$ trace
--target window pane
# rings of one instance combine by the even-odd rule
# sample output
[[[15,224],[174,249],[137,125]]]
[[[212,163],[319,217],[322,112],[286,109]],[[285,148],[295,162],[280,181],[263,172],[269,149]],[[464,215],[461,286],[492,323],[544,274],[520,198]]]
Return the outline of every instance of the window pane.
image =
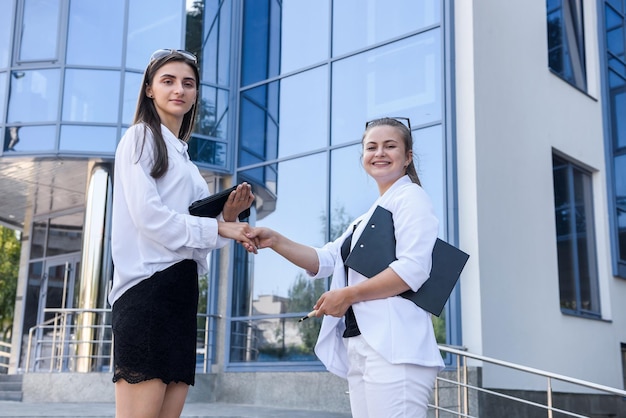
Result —
[[[24,0],[24,13],[22,27],[22,34],[19,57],[20,61],[53,61],[57,59],[58,52],[57,50],[59,29],[60,11],[60,0]]]
[[[88,122],[103,122],[114,123],[118,121],[120,73],[116,71],[84,70],[67,69],[66,73],[63,112],[63,121]]]
[[[228,105],[228,91],[203,85],[201,88],[200,105],[197,117],[197,122],[194,128],[194,132],[204,135],[224,139],[228,139],[228,134],[227,130],[228,124],[228,119],[227,115]]]
[[[124,11],[124,0],[108,0],[104,2],[96,2],[74,1],[70,2],[70,9],[67,52],[67,64],[98,66],[121,66]]]
[[[622,16],[617,13],[610,7],[606,6],[605,9],[606,42],[607,50],[624,60],[624,52],[625,48],[624,43],[624,20]]]
[[[621,210],[626,211],[626,155],[622,155],[615,158],[614,163],[614,174],[616,201],[618,206]]]
[[[204,9],[204,32],[197,35],[202,39],[196,50],[203,52],[199,58],[201,62],[202,73],[201,78],[203,82],[223,85],[227,85],[229,81],[230,61],[229,52],[230,54],[231,2],[222,2],[218,6],[218,2],[206,2]],[[190,15],[188,21],[196,19]],[[188,32],[187,41],[188,46],[190,41]],[[198,27],[202,32],[202,26]],[[195,37],[196,33],[191,35]]]
[[[447,231],[444,230],[446,223],[445,209],[446,205],[445,195],[446,189],[445,169],[444,140],[443,131],[441,125],[434,126],[412,132],[413,140],[413,160],[422,186],[432,200],[436,215],[440,222],[439,225],[440,229],[439,236],[446,237]]]
[[[33,222],[30,255],[31,259],[35,259],[44,257],[44,251],[46,243],[47,221],[43,221]]]
[[[51,151],[55,150],[56,144],[56,130],[55,126],[18,126],[16,127],[10,127],[6,128],[5,138],[4,151],[28,152]]]
[[[281,29],[281,16],[280,3],[274,0],[266,1],[245,1],[243,9],[243,24],[241,85],[245,86],[278,75],[280,62],[279,38]]]
[[[329,45],[328,38],[330,33],[329,12],[329,0],[322,0],[311,2],[303,2],[299,0],[287,0],[282,2],[281,59],[281,73],[286,73],[305,66],[328,59],[329,55],[328,51]],[[348,31],[344,26],[337,36]],[[351,27],[365,26],[350,24]]]
[[[305,322],[299,323],[297,318],[270,317],[262,320],[233,321],[231,325],[231,340],[230,361],[235,363],[248,362],[307,361],[318,361],[313,351],[321,325],[321,319],[313,318]],[[264,295],[254,302],[255,312],[263,314],[274,314],[281,313],[288,309],[289,301],[273,297],[269,295]]]
[[[290,155],[323,147],[328,144],[328,75],[327,67],[322,67],[282,79],[280,87],[280,118],[281,122],[279,128],[279,157]]]
[[[0,123],[3,123],[5,120],[5,104],[4,106],[6,96],[7,78],[8,73],[6,72],[0,72]]]
[[[130,72],[126,72],[125,76],[123,96],[123,108],[122,123],[129,125],[133,122],[138,100],[138,97],[143,76],[142,74]]]
[[[30,71],[12,71],[8,113],[7,121],[17,123],[52,121],[56,121],[58,116],[59,94],[60,89],[59,70],[34,70]]]
[[[50,223],[46,251],[46,257],[80,251],[82,242],[82,229],[84,214],[83,211],[69,215],[61,216],[50,219]]]
[[[440,12],[441,6],[439,0],[416,0],[408,2],[401,0],[387,0],[383,2],[376,0],[344,0],[333,2],[333,56],[340,55],[384,41],[440,22]]]
[[[621,91],[618,90],[614,95],[614,102],[612,108],[614,124],[614,135],[615,141],[614,141],[616,149],[626,147],[626,91],[622,89]]]
[[[128,67],[142,70],[146,68],[151,54],[157,49],[166,48],[180,49],[183,45],[182,38],[183,7],[180,2],[168,0],[138,0],[129,2],[128,35],[126,57],[126,63]]]
[[[278,82],[267,84],[243,92],[241,97],[239,141],[239,167],[269,160],[276,158],[278,143],[278,107],[279,97]]]
[[[198,163],[212,165],[222,167],[226,167],[227,144],[193,136],[189,141],[189,145],[188,152],[192,160]]]
[[[8,67],[10,62],[10,48],[12,36],[12,29],[13,5],[15,2],[11,0],[0,0],[0,10],[4,11],[0,15],[0,68]],[[5,97],[4,95],[0,97]]]
[[[618,215],[617,219],[618,225],[618,232],[619,258],[622,262],[626,262],[626,211],[618,210]]]
[[[113,127],[73,126],[75,125],[64,125],[61,127],[60,150],[67,151],[71,151],[97,153],[114,153],[117,143],[117,136],[116,138],[117,129]]]
[[[437,29],[336,62],[333,66],[332,117],[332,143],[337,144],[361,139],[365,121],[363,117],[367,120],[382,116],[395,116],[410,117],[412,126],[441,120],[442,88],[441,47],[440,30]]]

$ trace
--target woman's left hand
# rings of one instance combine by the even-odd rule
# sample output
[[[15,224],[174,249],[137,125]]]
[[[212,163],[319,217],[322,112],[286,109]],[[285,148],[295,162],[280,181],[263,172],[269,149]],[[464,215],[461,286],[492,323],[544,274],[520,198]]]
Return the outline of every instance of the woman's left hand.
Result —
[[[250,207],[255,197],[251,190],[251,187],[248,183],[244,182],[242,184],[238,185],[235,191],[231,192],[223,208],[223,217],[225,221],[230,222],[236,221],[238,215],[246,209]]]
[[[353,292],[354,289],[350,287],[343,287],[345,288],[334,289],[323,293],[315,304],[314,308],[317,312],[315,316],[319,317],[323,315],[328,315],[336,317],[342,317],[353,303],[355,303]]]

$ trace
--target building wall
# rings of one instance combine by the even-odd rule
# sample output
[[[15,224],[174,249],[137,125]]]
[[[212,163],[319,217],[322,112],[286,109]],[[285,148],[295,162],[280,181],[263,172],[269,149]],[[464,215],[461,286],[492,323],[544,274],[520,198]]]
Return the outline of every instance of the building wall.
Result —
[[[460,243],[472,256],[462,279],[463,342],[469,350],[495,358],[621,388],[620,341],[626,340],[624,322],[626,311],[615,302],[626,296],[623,280],[612,277],[609,241],[605,153],[596,3],[584,1],[588,91],[580,91],[551,72],[548,66],[545,1],[455,1],[456,83]],[[555,227],[552,161],[553,148],[593,171],[593,204],[602,320],[588,319],[562,314],[559,305],[559,287]],[[487,366],[484,376],[486,386],[505,387],[534,387],[530,379],[512,380],[508,373],[496,373]]]

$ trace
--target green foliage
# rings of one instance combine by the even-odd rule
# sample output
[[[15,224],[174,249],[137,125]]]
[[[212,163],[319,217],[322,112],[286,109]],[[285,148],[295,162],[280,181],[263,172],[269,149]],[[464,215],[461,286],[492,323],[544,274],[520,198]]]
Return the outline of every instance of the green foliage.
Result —
[[[10,339],[13,322],[17,284],[19,269],[19,264],[21,249],[21,244],[17,238],[15,232],[11,229],[0,226],[0,339]]]
[[[288,292],[289,301],[287,307],[287,312],[310,312],[315,304],[321,295],[326,289],[326,280],[318,279],[312,280],[300,273],[291,287]],[[316,341],[321,325],[321,321],[317,320],[308,320],[297,324],[303,341],[304,351],[312,351]]]
[[[432,316],[432,320],[436,339],[437,343],[442,344],[446,344],[446,326],[445,309],[440,317]]]

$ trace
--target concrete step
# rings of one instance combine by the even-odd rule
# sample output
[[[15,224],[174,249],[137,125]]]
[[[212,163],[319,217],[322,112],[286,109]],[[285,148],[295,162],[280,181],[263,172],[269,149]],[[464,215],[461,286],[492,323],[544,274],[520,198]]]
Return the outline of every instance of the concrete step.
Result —
[[[23,379],[23,375],[0,375],[0,401],[21,401],[23,396],[22,385]]]

